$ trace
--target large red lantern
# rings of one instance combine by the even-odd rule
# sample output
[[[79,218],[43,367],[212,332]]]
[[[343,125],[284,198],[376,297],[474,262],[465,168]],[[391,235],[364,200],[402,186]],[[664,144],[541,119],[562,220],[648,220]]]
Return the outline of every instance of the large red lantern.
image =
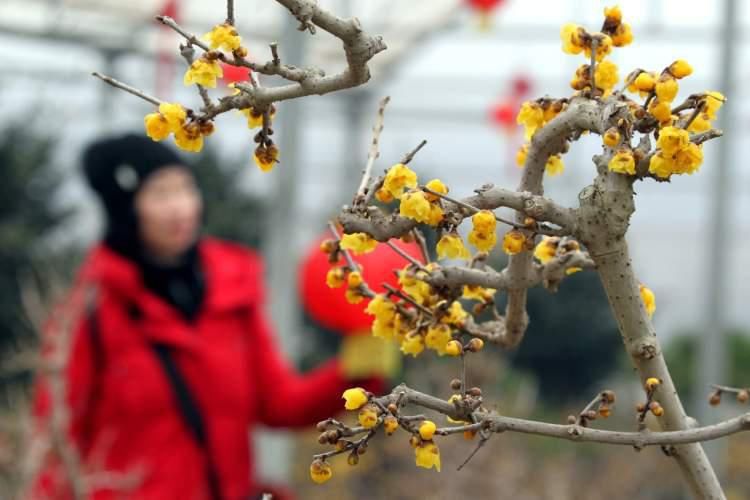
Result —
[[[326,276],[332,265],[328,260],[328,255],[320,251],[320,243],[327,238],[322,238],[309,248],[301,266],[299,289],[301,296],[301,303],[308,314],[323,326],[346,336],[369,333],[373,317],[363,312],[369,300],[366,299],[357,304],[349,304],[345,298],[345,286],[341,288],[329,288],[326,283]],[[377,293],[386,292],[381,283],[386,283],[397,287],[397,279],[393,271],[404,268],[408,262],[387,245],[380,243],[372,252],[352,257],[363,269],[362,274],[366,283]],[[417,244],[413,243],[408,244],[396,239],[391,241],[402,250],[416,259],[422,261],[421,253]],[[333,265],[345,265],[343,255],[339,262]]]
[[[511,133],[517,130],[516,117],[521,104],[531,90],[531,80],[523,74],[515,76],[511,81],[509,90],[503,98],[498,102],[492,105],[489,112],[491,121],[507,133]]]

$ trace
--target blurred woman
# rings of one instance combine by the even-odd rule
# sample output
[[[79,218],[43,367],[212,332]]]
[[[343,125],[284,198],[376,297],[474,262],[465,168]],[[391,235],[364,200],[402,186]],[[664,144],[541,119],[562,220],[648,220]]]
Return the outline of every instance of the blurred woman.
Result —
[[[303,377],[294,372],[277,349],[264,309],[263,267],[259,255],[238,245],[200,236],[203,200],[190,170],[169,148],[133,134],[96,142],[84,154],[84,174],[106,208],[106,236],[90,252],[80,272],[77,288],[90,287],[95,291],[73,333],[65,377],[71,437],[86,473],[93,477],[130,477],[132,484],[125,489],[115,481],[89,481],[85,497],[99,499],[248,500],[261,494],[253,475],[254,460],[248,431],[258,424],[274,427],[300,427],[313,424],[341,409],[341,392],[352,385],[373,386],[379,379],[347,380],[341,363],[335,359]],[[71,490],[60,462],[52,459],[37,482],[35,496],[65,499]],[[42,379],[39,384],[36,407],[40,415],[50,415],[49,385]]]

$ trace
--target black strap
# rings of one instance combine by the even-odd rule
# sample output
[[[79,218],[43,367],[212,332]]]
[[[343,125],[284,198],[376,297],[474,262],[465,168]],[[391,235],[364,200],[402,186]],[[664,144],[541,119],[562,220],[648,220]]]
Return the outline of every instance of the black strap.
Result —
[[[153,350],[160,362],[169,381],[178,403],[179,409],[185,423],[198,444],[203,451],[206,459],[206,470],[212,500],[222,500],[219,484],[219,479],[207,438],[203,417],[197,404],[187,384],[172,357],[169,347],[163,344],[151,343]]]
[[[212,500],[221,500],[222,498],[218,473],[210,450],[202,414],[185,380],[172,357],[169,347],[164,344],[152,343],[150,344],[168,379],[174,395],[177,401],[179,410],[184,422],[198,445],[203,452],[205,459],[207,479]],[[102,365],[104,357],[103,344],[94,306],[88,309],[89,330],[97,367]],[[132,304],[127,311],[132,319],[137,321],[140,317],[140,311]]]

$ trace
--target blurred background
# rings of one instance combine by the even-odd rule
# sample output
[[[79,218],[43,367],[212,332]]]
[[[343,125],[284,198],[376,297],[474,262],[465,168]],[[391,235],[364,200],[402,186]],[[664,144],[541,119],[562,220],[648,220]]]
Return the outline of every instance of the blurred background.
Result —
[[[568,21],[598,30],[606,2],[595,0],[319,0],[342,16],[357,16],[369,33],[382,34],[389,48],[371,61],[372,82],[353,90],[281,103],[275,127],[282,163],[269,175],[252,165],[252,138],[240,114],[223,114],[203,153],[187,158],[198,165],[207,208],[207,232],[255,246],[266,255],[273,316],[283,348],[303,369],[336,352],[339,335],[321,328],[305,314],[298,292],[299,265],[325,230],[325,224],[355,192],[365,162],[378,100],[390,94],[377,170],[388,168],[423,139],[429,141],[412,165],[421,177],[440,177],[459,198],[485,182],[515,188],[520,177],[514,154],[524,140],[514,118],[523,99],[571,94],[568,82],[582,59],[561,53],[558,29]],[[198,107],[199,95],[181,83],[185,65],[178,52],[179,37],[152,20],[157,13],[170,15],[192,32],[203,33],[225,18],[224,1],[191,0],[0,0],[0,57],[6,69],[0,72],[0,329],[2,413],[14,415],[32,374],[13,363],[37,344],[31,319],[21,303],[25,288],[65,288],[84,252],[101,234],[100,212],[78,169],[81,147],[104,134],[141,129],[151,105],[89,76],[98,70],[165,100]],[[744,264],[750,252],[750,171],[745,166],[743,145],[748,129],[747,59],[750,0],[626,0],[619,2],[635,36],[634,44],[613,53],[622,78],[635,67],[658,71],[680,57],[689,60],[695,73],[680,82],[680,95],[718,89],[729,98],[719,115],[725,138],[706,144],[704,165],[697,175],[674,178],[670,184],[640,183],[629,238],[637,274],[657,295],[655,324],[686,406],[705,424],[744,411],[731,403],[710,409],[706,402],[710,382],[750,385],[750,309],[746,305],[750,268]],[[263,477],[290,485],[300,498],[552,498],[684,498],[676,470],[660,451],[570,444],[523,436],[496,436],[461,473],[454,471],[473,447],[457,438],[443,447],[443,473],[415,469],[407,442],[377,444],[353,471],[341,459],[333,481],[313,489],[306,473],[311,454],[319,452],[314,433],[282,434],[264,432],[258,445]],[[531,328],[520,350],[511,354],[488,348],[482,366],[471,367],[470,378],[503,413],[562,422],[606,386],[621,396],[610,426],[633,429],[632,407],[641,395],[595,274],[578,273],[564,282],[558,294],[533,289],[530,301]],[[254,61],[269,59],[268,43],[278,41],[282,60],[290,64],[320,66],[330,74],[343,66],[339,39],[301,33],[283,8],[271,0],[236,0],[237,27]],[[600,149],[599,137],[584,137],[565,157],[565,174],[546,180],[545,192],[564,204],[575,205],[578,192],[594,177],[590,157]],[[738,435],[710,449],[732,498],[750,498],[750,439]],[[447,397],[453,364],[427,356],[405,361],[401,378],[414,387]],[[3,431],[0,447],[3,479],[8,480],[22,447]],[[226,70],[225,83],[248,77]]]

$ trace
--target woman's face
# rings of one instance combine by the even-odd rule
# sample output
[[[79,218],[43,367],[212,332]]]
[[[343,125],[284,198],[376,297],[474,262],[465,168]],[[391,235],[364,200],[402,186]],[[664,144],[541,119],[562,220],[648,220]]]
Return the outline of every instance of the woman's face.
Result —
[[[195,183],[194,177],[185,169],[178,166],[166,166],[149,175],[135,196],[135,208],[138,219],[140,236],[145,248],[157,259],[169,261],[179,257],[193,244],[198,234],[202,210],[202,199]]]

